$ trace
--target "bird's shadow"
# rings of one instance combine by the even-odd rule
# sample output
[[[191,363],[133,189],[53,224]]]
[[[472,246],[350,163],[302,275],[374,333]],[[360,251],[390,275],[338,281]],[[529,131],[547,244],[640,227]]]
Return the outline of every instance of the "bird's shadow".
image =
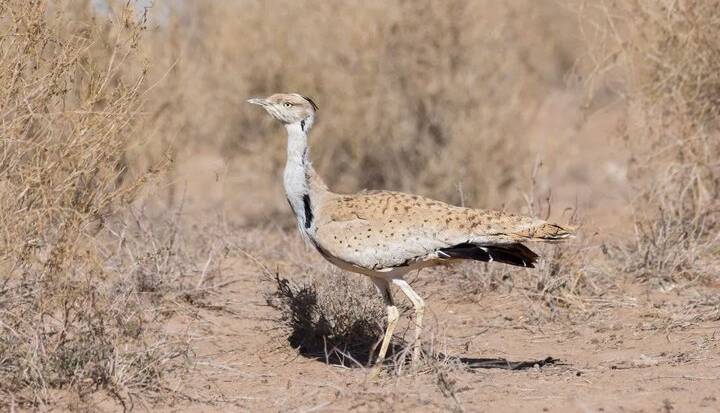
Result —
[[[446,363],[456,363],[470,370],[493,369],[517,371],[542,368],[548,366],[562,366],[567,364],[558,359],[549,356],[542,359],[510,360],[499,357],[482,358],[459,356],[452,356],[441,353],[431,353],[427,351],[423,353],[425,358],[431,357],[435,361]],[[301,345],[296,347],[302,357],[319,361],[331,365],[347,367],[368,367],[375,351],[373,347],[336,348],[325,348],[319,352],[317,346],[313,349]],[[386,364],[398,363],[400,360],[404,363],[410,363],[406,344],[393,343],[388,349]]]
[[[515,370],[524,370],[536,368],[540,368],[551,365],[567,365],[560,360],[552,357],[547,357],[543,359],[535,360],[511,361],[504,358],[482,358],[460,357],[447,357],[450,359],[454,359],[470,369],[492,369]]]
[[[384,333],[382,326],[371,319],[354,315],[341,320],[342,328],[338,328],[338,319],[329,318],[319,309],[317,291],[310,285],[293,286],[288,280],[280,278],[276,273],[277,292],[268,300],[268,304],[279,310],[283,316],[282,320],[290,326],[291,330],[287,339],[290,345],[297,350],[300,356],[329,364],[353,368],[368,367],[374,362],[380,339]],[[508,360],[504,358],[480,358],[451,356],[427,349],[422,353],[427,362],[456,363],[471,370],[486,369],[523,370],[561,364],[559,360],[552,357],[536,360]],[[389,346],[385,363],[389,365],[399,365],[409,363],[410,345],[401,338],[394,336]]]

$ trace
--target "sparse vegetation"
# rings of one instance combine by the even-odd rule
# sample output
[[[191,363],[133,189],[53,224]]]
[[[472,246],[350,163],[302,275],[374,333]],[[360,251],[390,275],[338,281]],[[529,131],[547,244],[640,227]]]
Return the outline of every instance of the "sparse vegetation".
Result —
[[[385,312],[372,287],[344,274],[339,274],[335,271],[327,271],[313,277],[309,280],[297,282],[275,275],[276,286],[267,297],[268,304],[279,312],[280,316],[279,322],[286,326],[289,343],[301,353],[309,357],[316,357],[325,361],[353,367],[368,365],[372,360],[371,350],[375,348],[384,331]]]
[[[173,66],[170,72],[160,65],[158,76],[166,76],[151,112],[163,115],[152,117],[165,136],[178,135],[178,156],[219,151],[239,171],[261,171],[268,185],[276,185],[274,171],[281,169],[286,154],[281,135],[268,137],[266,121],[254,111],[242,110],[246,97],[282,90],[302,90],[320,103],[320,118],[313,132],[313,156],[320,173],[339,191],[380,188],[413,191],[451,201],[498,207],[523,205],[522,193],[514,188],[524,186],[535,155],[523,139],[550,86],[560,84],[571,69],[581,43],[561,34],[561,28],[573,25],[569,11],[552,1],[533,2],[513,1],[500,4],[491,1],[401,2],[389,7],[383,1],[322,3],[306,0],[271,3],[195,2],[167,5],[171,17],[166,29],[153,36],[154,58]],[[238,199],[238,204],[246,209],[248,222],[268,221],[268,206],[285,214],[285,199],[276,196],[259,211]],[[302,14],[304,23],[299,27],[286,23],[290,18]],[[528,26],[542,35],[525,36]],[[194,56],[210,56],[211,62]],[[240,20],[223,18],[232,14]],[[457,184],[463,187],[462,200]]]
[[[176,1],[134,2],[0,0],[0,409],[149,409],[169,400],[248,410],[324,409],[409,410],[492,410],[506,394],[522,402],[515,410],[540,410],[560,392],[575,401],[578,389],[614,388],[628,370],[640,366],[646,371],[681,365],[697,369],[681,379],[715,384],[717,377],[703,370],[718,352],[716,325],[719,318],[720,146],[720,4],[717,0],[600,2],[578,0],[446,1]],[[425,356],[419,370],[406,369],[407,306],[387,364],[395,371],[379,386],[364,381],[364,367],[384,328],[385,311],[370,282],[332,268],[299,242],[278,179],[286,148],[259,111],[243,110],[245,98],[293,90],[311,95],[321,107],[312,142],[314,164],[335,191],[347,192],[378,188],[411,191],[453,203],[515,211],[580,226],[580,236],[570,245],[542,247],[543,260],[535,271],[475,263],[424,271],[412,282],[427,295]],[[631,360],[580,358],[577,352],[631,351],[624,342],[643,340],[642,354]],[[523,377],[470,372],[472,364],[495,367],[504,363],[528,369]],[[645,388],[666,389],[669,382],[643,376]],[[687,404],[718,407],[711,395]],[[541,362],[554,345],[553,355],[568,364]],[[671,397],[655,407],[683,405]],[[529,387],[546,400],[527,399]],[[540,375],[548,380],[512,386]],[[493,386],[507,386],[507,393],[492,392]],[[679,330],[689,336],[666,338]]]
[[[640,279],[658,284],[668,284],[698,280],[708,282],[720,269],[717,265],[720,222],[720,133],[717,122],[720,111],[720,47],[715,40],[720,24],[719,3],[713,1],[691,2],[668,1],[652,2],[639,0],[612,6],[607,17],[614,24],[608,28],[617,59],[611,62],[621,67],[626,79],[628,115],[625,137],[634,155],[630,173],[638,195],[633,201],[635,232],[629,239],[618,243],[617,257],[621,263],[621,271],[633,274]]]
[[[51,5],[41,2],[0,1],[1,52],[0,67],[0,152],[0,270],[0,406],[43,406],[64,390],[82,399],[101,388],[126,407],[135,394],[147,399],[163,391],[163,375],[187,353],[187,345],[181,337],[167,337],[158,326],[159,310],[147,305],[145,283],[137,274],[152,270],[152,277],[179,276],[148,268],[147,260],[157,259],[172,260],[173,245],[129,245],[125,236],[136,233],[126,225],[115,225],[126,217],[128,206],[154,171],[132,171],[127,162],[127,148],[143,139],[135,127],[146,89],[143,65],[136,52],[146,20],[129,6],[116,8],[111,16],[99,21],[88,6],[61,2]],[[117,261],[124,254],[141,256]]]

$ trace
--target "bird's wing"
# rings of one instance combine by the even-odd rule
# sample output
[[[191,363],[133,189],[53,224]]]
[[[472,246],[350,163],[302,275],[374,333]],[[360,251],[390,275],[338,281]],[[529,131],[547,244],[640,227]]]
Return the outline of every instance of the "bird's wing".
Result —
[[[496,260],[513,264],[510,256],[519,256],[516,261],[523,263],[531,257],[533,262],[537,256],[525,247],[515,247],[524,241],[554,241],[564,239],[571,235],[570,230],[541,220],[494,211],[488,211],[459,207],[415,195],[385,191],[375,191],[349,195],[341,195],[328,199],[321,205],[323,218],[316,222],[315,240],[325,252],[352,264],[369,269],[378,270],[407,265],[419,261],[456,258],[469,258],[485,260]],[[500,250],[487,251],[484,247],[497,246]]]

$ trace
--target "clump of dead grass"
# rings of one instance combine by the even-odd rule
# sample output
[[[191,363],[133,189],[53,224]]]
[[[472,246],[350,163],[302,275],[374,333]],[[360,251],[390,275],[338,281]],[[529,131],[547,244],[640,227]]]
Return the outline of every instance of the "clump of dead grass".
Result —
[[[129,204],[154,171],[130,171],[126,156],[128,147],[143,138],[134,127],[142,102],[145,69],[136,52],[146,20],[131,7],[110,7],[102,18],[89,3],[0,1],[0,49],[4,58],[0,60],[0,153],[0,271],[0,404],[7,406],[42,406],[60,392],[70,392],[83,399],[100,389],[107,392],[126,408],[134,396],[151,398],[164,392],[162,377],[188,354],[183,338],[164,335],[157,322],[161,315],[143,296],[145,281],[133,280],[131,267],[114,262],[114,250],[127,254],[144,254],[171,261],[174,248],[155,248],[151,242],[142,250],[130,246],[120,237],[114,237],[111,222]],[[150,259],[136,261],[136,267],[146,267]]]
[[[274,284],[267,290],[266,301],[278,314],[275,322],[279,324],[289,343],[302,355],[329,363],[350,367],[370,367],[375,361],[377,350],[386,328],[386,312],[378,295],[372,286],[355,275],[340,273],[334,269],[307,277],[285,278],[276,273],[273,277],[265,276]],[[403,328],[396,329],[385,362],[385,371],[396,377],[419,374],[429,374],[436,378],[441,389],[445,389],[452,375],[472,367],[460,358],[444,354],[431,327],[425,327],[422,357],[415,365],[410,366],[410,356],[413,346],[404,340]],[[396,303],[401,309],[403,321],[409,321],[413,316],[412,309],[402,303]]]
[[[276,273],[273,280],[275,286],[266,296],[267,303],[278,312],[278,321],[288,330],[288,342],[302,354],[329,362],[349,366],[360,366],[368,364],[372,358],[372,351],[384,334],[385,310],[375,292],[370,286],[350,274],[340,274],[336,271],[326,271],[322,274],[298,281],[282,277]]]
[[[571,315],[587,315],[597,310],[596,304],[612,300],[611,296],[616,285],[607,275],[607,267],[600,242],[583,227],[581,218],[576,208],[564,210],[561,214],[553,213],[552,191],[540,191],[538,181],[543,163],[537,161],[530,176],[526,200],[526,209],[531,216],[576,228],[576,236],[558,244],[526,244],[541,256],[535,268],[528,269],[493,263],[464,262],[453,267],[430,270],[430,276],[439,280],[452,279],[454,293],[447,298],[452,300],[477,302],[489,293],[513,294],[523,297],[527,314],[526,321],[534,324],[564,318]]]
[[[708,280],[718,273],[718,235],[720,227],[720,132],[717,121],[720,109],[720,48],[715,40],[720,32],[720,4],[716,1],[683,2],[671,0],[655,2],[639,0],[608,6],[608,42],[614,44],[612,64],[618,64],[625,75],[629,113],[625,137],[634,156],[631,173],[638,195],[634,201],[635,212],[633,237],[626,242],[617,243],[612,255],[620,264],[621,269],[644,281],[661,284]]]
[[[587,309],[588,298],[595,298],[608,292],[610,285],[596,266],[600,258],[598,249],[591,237],[585,234],[577,208],[563,211],[565,221],[563,224],[576,229],[575,236],[564,242],[552,245],[531,245],[531,247],[537,249],[542,257],[535,269],[527,270],[525,274],[516,278],[513,287],[519,289],[530,301],[533,320],[556,318],[562,314],[563,310],[581,312]],[[528,210],[531,215],[549,221],[551,217],[553,203],[551,190],[542,195],[538,189],[538,177],[543,162],[536,162],[530,177],[529,191],[526,197]],[[533,303],[541,303],[539,307]]]

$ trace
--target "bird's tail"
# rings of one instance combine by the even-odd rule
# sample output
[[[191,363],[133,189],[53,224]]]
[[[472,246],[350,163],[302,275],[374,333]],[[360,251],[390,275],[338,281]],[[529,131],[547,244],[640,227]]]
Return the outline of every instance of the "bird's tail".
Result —
[[[566,227],[555,224],[545,222],[541,222],[540,224],[514,234],[528,241],[553,242],[560,242],[573,237],[575,233],[576,228],[572,227]]]
[[[487,262],[498,262],[523,267],[534,268],[536,262],[539,256],[534,252],[525,246],[519,243],[495,245],[465,243],[460,244],[438,250],[438,257],[446,259],[468,259]]]

